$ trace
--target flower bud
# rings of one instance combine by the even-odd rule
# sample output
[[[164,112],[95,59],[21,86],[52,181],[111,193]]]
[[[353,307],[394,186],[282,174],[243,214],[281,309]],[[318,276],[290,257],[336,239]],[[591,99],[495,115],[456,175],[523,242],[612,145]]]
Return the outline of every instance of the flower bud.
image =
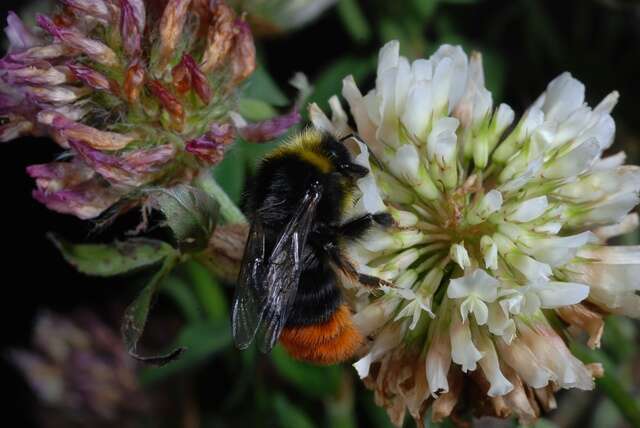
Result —
[[[159,24],[160,36],[158,49],[157,70],[163,70],[175,56],[179,38],[181,37],[186,20],[188,10],[191,0],[169,0],[165,8]]]
[[[222,63],[233,46],[236,28],[234,14],[230,7],[221,2],[212,2],[211,5],[212,20],[213,24],[209,28],[206,43],[207,47],[203,55],[201,63],[201,69],[204,73],[208,73],[218,67]]]
[[[54,23],[51,19],[44,15],[38,15],[37,20],[38,24],[46,31],[50,33],[56,40],[74,49],[81,51],[100,64],[107,66],[116,66],[118,62],[115,52],[106,45],[100,42],[83,36],[79,31],[59,26]]]

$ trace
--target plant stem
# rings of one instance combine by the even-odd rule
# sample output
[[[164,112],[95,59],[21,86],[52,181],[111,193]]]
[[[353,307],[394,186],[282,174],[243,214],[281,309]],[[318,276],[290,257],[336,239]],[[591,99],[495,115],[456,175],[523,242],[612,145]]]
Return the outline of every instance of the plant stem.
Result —
[[[612,401],[628,422],[633,426],[640,426],[640,406],[636,400],[616,375],[615,365],[603,351],[589,349],[585,346],[575,342],[571,347],[572,352],[585,363],[601,362],[604,368],[604,376],[596,380],[596,383]]]
[[[210,170],[203,170],[196,180],[197,185],[216,200],[220,206],[220,213],[223,220],[227,223],[246,223],[247,219],[238,207],[233,202],[226,193],[215,180]]]

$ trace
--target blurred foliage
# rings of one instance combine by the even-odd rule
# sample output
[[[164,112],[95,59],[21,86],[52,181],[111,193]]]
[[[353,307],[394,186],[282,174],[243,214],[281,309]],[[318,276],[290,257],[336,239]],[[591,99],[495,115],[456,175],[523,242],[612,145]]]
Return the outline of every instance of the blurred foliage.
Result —
[[[626,0],[571,0],[560,2],[533,0],[341,0],[318,19],[297,31],[257,42],[261,65],[246,84],[239,103],[240,113],[249,120],[266,120],[294,107],[296,93],[287,82],[300,67],[308,75],[313,88],[307,102],[318,102],[323,109],[330,95],[340,94],[342,78],[351,73],[360,87],[372,86],[378,49],[387,40],[400,39],[403,53],[413,58],[430,54],[441,43],[462,44],[466,51],[477,50],[483,53],[487,85],[496,100],[508,101],[519,113],[545,88],[547,81],[567,69],[587,84],[589,99],[596,100],[614,88],[622,92],[621,102],[614,114],[618,125],[617,147],[629,153],[629,163],[640,163],[639,86],[636,81],[640,67],[640,1]],[[150,390],[186,377],[175,406],[198,414],[195,426],[212,427],[251,426],[293,428],[320,427],[391,427],[385,412],[375,405],[350,366],[317,367],[292,360],[279,346],[267,357],[252,349],[242,352],[233,349],[228,316],[234,288],[215,279],[202,266],[190,261],[169,273],[162,267],[140,295],[136,323],[144,325],[154,291],[173,303],[180,314],[182,328],[176,338],[166,337],[167,346],[188,349],[180,360],[161,368],[146,367],[141,372],[141,382]],[[592,351],[576,343],[573,348],[583,361],[604,361],[606,376],[599,381],[597,391],[561,394],[559,408],[535,427],[640,427],[637,404],[640,399],[640,364],[638,323],[615,317],[609,317],[601,350]],[[148,241],[125,250],[138,255],[126,262],[118,258],[121,244],[78,249],[58,239],[64,256],[83,271],[119,273],[160,263],[176,263],[173,248],[149,253]],[[245,188],[259,161],[280,142],[259,145],[240,142],[229,151],[223,162],[214,168],[214,176],[233,202],[241,205]],[[89,255],[103,262],[86,268],[85,257]],[[624,238],[625,243],[639,244],[638,233]],[[494,421],[477,426],[517,426]],[[209,227],[211,219],[198,219],[200,228]],[[425,426],[453,426],[450,422],[438,425],[427,422]],[[188,230],[187,226],[173,225],[173,230]],[[175,218],[167,211],[170,223]]]

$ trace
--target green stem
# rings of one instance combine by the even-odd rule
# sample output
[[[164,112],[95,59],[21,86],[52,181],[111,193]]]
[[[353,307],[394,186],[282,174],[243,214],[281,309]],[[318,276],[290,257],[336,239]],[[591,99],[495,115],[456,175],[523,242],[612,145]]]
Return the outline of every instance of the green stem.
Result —
[[[640,426],[640,405],[626,387],[623,386],[616,374],[616,366],[604,352],[597,350],[591,350],[579,343],[575,343],[571,347],[572,352],[585,363],[601,362],[604,368],[604,376],[596,380],[596,383],[612,401],[620,411],[628,422],[633,426]]]
[[[210,170],[203,170],[197,178],[196,182],[199,187],[219,202],[221,216],[226,223],[246,223],[247,219],[238,207],[233,202],[214,178]]]

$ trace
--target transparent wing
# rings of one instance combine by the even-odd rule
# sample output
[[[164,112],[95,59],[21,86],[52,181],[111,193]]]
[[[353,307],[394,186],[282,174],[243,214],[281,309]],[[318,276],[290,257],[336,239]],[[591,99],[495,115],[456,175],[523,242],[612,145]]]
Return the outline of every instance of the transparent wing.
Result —
[[[264,277],[266,262],[264,230],[260,219],[256,217],[252,222],[243,258],[235,295],[232,311],[232,330],[235,343],[238,348],[246,349],[255,337],[264,309],[265,301],[267,296]]]
[[[260,331],[260,351],[267,353],[274,347],[286,323],[291,308],[294,302],[303,266],[303,253],[315,213],[323,191],[318,183],[307,191],[300,206],[278,240],[270,257],[264,278],[267,286],[267,294]]]

